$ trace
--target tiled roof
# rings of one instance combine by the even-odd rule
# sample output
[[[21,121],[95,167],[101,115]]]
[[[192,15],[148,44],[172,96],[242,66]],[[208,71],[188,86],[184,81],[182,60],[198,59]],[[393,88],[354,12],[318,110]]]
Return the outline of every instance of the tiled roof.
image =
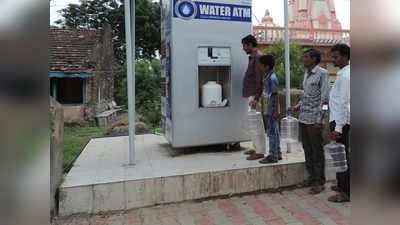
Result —
[[[74,29],[54,28],[50,28],[49,36],[50,46],[50,53],[49,66],[50,72],[65,73],[67,74],[72,73],[79,73],[90,72],[94,67],[94,63],[90,61],[95,45],[101,41],[102,30],[92,29]]]

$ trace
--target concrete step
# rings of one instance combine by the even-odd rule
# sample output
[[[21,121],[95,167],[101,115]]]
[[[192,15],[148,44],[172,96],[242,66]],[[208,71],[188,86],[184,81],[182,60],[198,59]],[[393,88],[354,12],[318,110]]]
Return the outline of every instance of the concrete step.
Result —
[[[307,175],[305,169],[304,156],[299,145],[295,147],[293,152],[288,154],[284,153],[283,158],[279,163],[266,165],[253,161],[246,160],[243,151],[230,152],[222,151],[211,152],[206,150],[193,152],[168,148],[168,144],[163,137],[155,135],[138,135],[136,139],[136,166],[128,166],[128,136],[96,139],[91,140],[65,179],[60,189],[59,215],[64,216],[79,213],[96,213],[115,210],[123,210],[176,202],[257,191],[294,185],[303,181]],[[251,143],[247,142],[241,146],[251,147]],[[329,173],[328,178],[334,179],[334,174]]]

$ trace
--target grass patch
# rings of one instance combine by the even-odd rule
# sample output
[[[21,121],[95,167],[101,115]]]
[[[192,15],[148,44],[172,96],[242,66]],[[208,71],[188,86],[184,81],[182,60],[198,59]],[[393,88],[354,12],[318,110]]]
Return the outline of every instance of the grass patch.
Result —
[[[94,127],[64,127],[64,154],[63,167],[65,167],[68,163],[72,161],[76,155],[80,152],[85,143],[91,138],[93,137],[102,136],[106,135],[107,131],[107,129],[106,128]]]
[[[150,128],[150,132],[157,133],[162,133],[162,129],[158,127],[154,128]]]

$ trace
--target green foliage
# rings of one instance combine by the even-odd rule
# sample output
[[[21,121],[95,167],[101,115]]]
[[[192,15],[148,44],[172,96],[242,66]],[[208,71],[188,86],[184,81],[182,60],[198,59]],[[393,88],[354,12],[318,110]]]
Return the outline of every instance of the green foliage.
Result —
[[[143,59],[136,62],[135,71],[135,82],[136,86],[135,101],[136,112],[137,112],[143,116],[144,122],[148,123],[152,125],[156,125],[159,123],[161,115],[160,113],[161,107],[160,103],[161,99],[161,80],[160,63],[157,59],[150,60]],[[127,89],[126,66],[116,66],[117,75],[121,80],[121,85],[115,89],[115,99],[119,105],[123,105],[127,106],[128,102],[127,95]]]
[[[93,137],[102,136],[106,135],[107,130],[105,129],[107,128],[93,127],[64,127],[64,154],[63,167],[65,167],[68,163],[72,161],[81,150],[85,143]]]
[[[136,13],[135,16],[136,23],[135,30],[135,52],[137,61],[136,68],[136,111],[142,115],[147,123],[157,124],[160,118],[160,98],[161,94],[160,79],[160,68],[158,60],[152,60],[155,56],[160,47],[160,18],[161,8],[159,3],[148,0],[135,0]],[[112,28],[114,54],[117,60],[113,69],[115,76],[114,91],[115,89],[114,97],[117,103],[127,107],[127,83],[125,29],[124,4],[124,0],[80,0],[80,4],[71,4],[66,8],[59,11],[64,19],[55,22],[65,27],[82,28],[98,28],[102,27],[103,23],[109,23]]]
[[[290,44],[290,80],[291,88],[302,88],[303,75],[306,69],[304,68],[302,57],[303,53],[306,49],[299,44],[300,43],[292,42]],[[275,42],[270,46],[263,51],[264,54],[273,54],[276,60],[274,70],[278,77],[281,86],[285,86],[285,70],[284,41],[280,40]]]
[[[69,4],[68,7],[59,11],[64,18],[55,22],[65,27],[82,28],[101,28],[103,23],[108,23],[112,26],[114,54],[121,65],[125,62],[126,49],[125,40],[125,29],[124,6],[124,0],[80,0],[80,4]],[[160,4],[149,0],[136,0],[136,13],[135,17],[136,21],[135,31],[136,37],[135,42],[136,58],[147,58],[149,59],[155,56],[160,46]]]
[[[149,130],[152,132],[155,133],[162,133],[162,128],[158,127],[156,127]]]

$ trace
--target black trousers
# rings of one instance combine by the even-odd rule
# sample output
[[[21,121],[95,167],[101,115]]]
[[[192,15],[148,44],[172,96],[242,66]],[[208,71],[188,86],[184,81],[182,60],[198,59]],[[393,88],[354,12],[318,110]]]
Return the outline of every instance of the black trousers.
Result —
[[[346,124],[343,128],[341,137],[337,142],[341,143],[345,145],[346,157],[346,158],[348,165],[348,170],[344,172],[338,173],[336,173],[336,177],[338,188],[350,197],[350,160],[349,143],[349,139],[350,125]],[[336,124],[333,120],[330,124],[330,130],[334,132]]]
[[[318,185],[324,185],[326,180],[325,175],[325,160],[323,148],[323,139],[322,134],[315,134],[312,129],[313,125],[306,124],[300,123],[300,127],[302,135],[302,143],[305,154],[306,168],[309,174],[309,178],[313,184]]]

